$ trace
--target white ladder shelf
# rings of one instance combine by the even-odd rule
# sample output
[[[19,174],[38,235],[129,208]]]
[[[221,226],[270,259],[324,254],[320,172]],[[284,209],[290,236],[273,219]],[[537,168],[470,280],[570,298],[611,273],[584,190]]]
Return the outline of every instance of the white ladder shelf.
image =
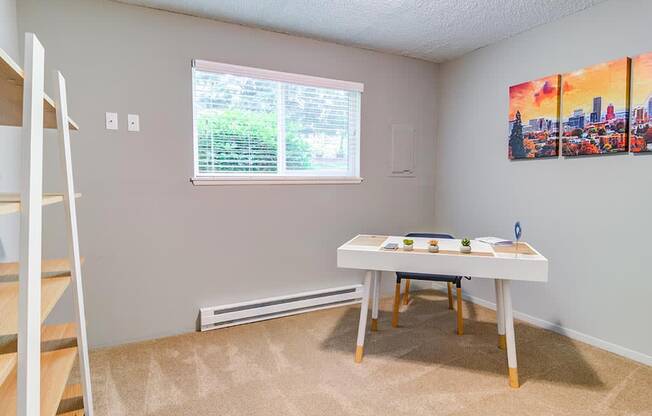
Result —
[[[20,213],[20,236],[19,259],[18,263],[0,263],[0,416],[53,416],[58,414],[93,415],[93,407],[86,328],[81,266],[76,215],[76,200],[80,195],[74,191],[69,129],[78,130],[77,124],[68,117],[65,80],[59,71],[55,72],[56,103],[44,93],[44,49],[34,34],[28,32],[25,36],[25,72],[0,48],[0,125],[22,126],[21,175],[21,194],[0,194],[0,215]],[[42,236],[42,206],[63,202],[66,216],[68,259],[42,260],[41,252]],[[43,128],[58,128],[58,142],[65,192],[58,194],[42,194],[43,168]],[[76,323],[48,326],[42,323],[70,284],[73,291]],[[68,379],[76,358],[79,362],[80,385],[68,385]]]

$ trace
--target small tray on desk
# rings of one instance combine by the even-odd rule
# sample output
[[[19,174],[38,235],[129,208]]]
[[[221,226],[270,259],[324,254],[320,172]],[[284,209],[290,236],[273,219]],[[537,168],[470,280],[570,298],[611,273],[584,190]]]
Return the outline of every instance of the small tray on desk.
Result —
[[[493,248],[496,253],[505,254],[516,254],[535,255],[537,254],[527,243],[523,242],[518,243],[509,245],[494,245]]]
[[[347,244],[357,246],[381,247],[386,239],[387,241],[387,236],[365,235],[359,235]]]

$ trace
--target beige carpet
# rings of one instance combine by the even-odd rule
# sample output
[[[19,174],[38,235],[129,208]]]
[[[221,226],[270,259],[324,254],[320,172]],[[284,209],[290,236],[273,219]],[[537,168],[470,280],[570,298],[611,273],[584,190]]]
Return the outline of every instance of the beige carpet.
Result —
[[[377,333],[367,333],[365,360],[359,366],[353,362],[359,307],[340,308],[203,333],[196,333],[93,351],[91,357],[96,415],[298,415],[411,415],[574,415],[652,415],[652,368],[549,332],[518,322],[516,328],[521,386],[517,391],[508,387],[505,353],[497,348],[494,312],[475,305],[465,303],[466,335],[455,336],[455,313],[447,309],[447,299],[438,292],[427,291],[416,294],[414,303],[401,316],[400,329],[390,328],[390,302],[384,302]]]

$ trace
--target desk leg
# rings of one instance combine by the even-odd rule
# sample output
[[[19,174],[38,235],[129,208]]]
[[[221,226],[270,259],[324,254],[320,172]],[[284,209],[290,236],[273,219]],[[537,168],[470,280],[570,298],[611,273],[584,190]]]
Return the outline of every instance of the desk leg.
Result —
[[[503,350],[507,349],[506,348],[505,325],[504,307],[503,292],[503,288],[500,280],[496,279],[494,280],[495,286],[496,308],[496,316],[498,336],[498,347]]]
[[[366,324],[369,306],[370,290],[373,271],[367,271],[364,282],[362,302],[360,312],[360,319],[359,324],[355,357],[355,362],[360,363],[363,357],[364,343],[366,328]]]
[[[403,305],[408,305],[410,300],[410,286],[411,280],[409,279],[405,279],[405,292],[403,298]]]
[[[454,309],[453,305],[452,288],[452,283],[450,282],[447,283],[448,297],[448,309],[452,310]]]
[[[373,280],[373,291],[372,306],[372,310],[371,331],[378,331],[378,316],[379,308],[380,292],[381,272],[375,270]]]
[[[512,388],[518,388],[519,386],[517,366],[517,358],[515,342],[515,338],[511,292],[510,287],[512,283],[508,280],[501,280],[503,296],[504,315],[506,336],[507,358],[509,370],[509,383]]]
[[[398,326],[399,314],[399,310],[401,298],[401,284],[399,280],[395,285],[395,291],[393,308],[392,319],[392,327],[397,328]]]

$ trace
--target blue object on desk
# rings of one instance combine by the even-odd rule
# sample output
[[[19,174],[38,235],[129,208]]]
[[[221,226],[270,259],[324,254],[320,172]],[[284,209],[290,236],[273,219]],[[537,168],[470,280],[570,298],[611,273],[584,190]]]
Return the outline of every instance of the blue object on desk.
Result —
[[[522,228],[519,220],[515,224],[514,228],[515,238],[517,242],[520,240],[522,233]]]

